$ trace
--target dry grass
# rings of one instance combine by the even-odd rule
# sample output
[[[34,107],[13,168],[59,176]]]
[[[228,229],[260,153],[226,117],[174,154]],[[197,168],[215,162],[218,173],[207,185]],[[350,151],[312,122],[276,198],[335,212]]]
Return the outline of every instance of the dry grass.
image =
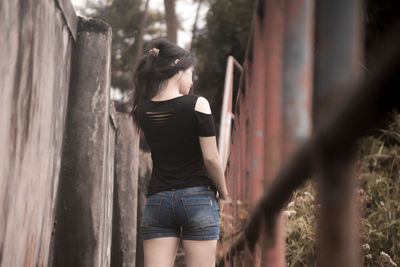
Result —
[[[364,266],[400,266],[400,117],[397,112],[393,112],[390,117],[389,123],[386,129],[378,129],[373,136],[369,136],[360,141],[358,152],[357,172],[360,186],[359,191],[359,199],[362,211],[361,223],[362,227],[362,257]],[[316,214],[318,205],[313,198],[316,194],[313,181],[309,181],[301,188],[294,192],[291,200],[286,208],[288,214],[287,229],[286,259],[289,266],[315,266],[316,226]]]

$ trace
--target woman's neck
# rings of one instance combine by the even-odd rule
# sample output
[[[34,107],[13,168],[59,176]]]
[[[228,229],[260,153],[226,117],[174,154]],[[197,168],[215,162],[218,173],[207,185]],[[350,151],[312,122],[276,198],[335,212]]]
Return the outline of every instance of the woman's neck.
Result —
[[[179,91],[179,87],[177,83],[170,80],[169,80],[167,85],[162,89],[160,91],[156,96],[151,99],[154,100],[163,100],[172,98],[178,96],[182,95]]]

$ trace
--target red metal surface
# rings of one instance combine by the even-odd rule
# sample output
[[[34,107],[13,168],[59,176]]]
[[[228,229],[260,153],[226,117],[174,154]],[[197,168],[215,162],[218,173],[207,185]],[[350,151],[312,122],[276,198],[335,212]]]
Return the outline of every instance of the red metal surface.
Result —
[[[238,230],[243,227],[246,218],[274,176],[279,167],[282,149],[281,145],[282,125],[281,100],[282,96],[283,16],[283,1],[266,1],[267,5],[260,5],[260,9],[253,21],[252,57],[246,60],[246,80],[245,95],[239,94],[239,116],[235,118],[235,128],[233,133],[231,151],[227,173],[227,181],[228,189],[234,201],[233,205],[225,209],[223,221],[224,232],[229,236],[234,236]],[[230,263],[236,266],[265,266],[268,262],[269,266],[284,266],[284,240],[281,227],[279,225],[276,247],[263,251],[262,246],[258,245],[252,258],[245,255],[241,261],[237,258]],[[224,250],[228,249],[235,238],[224,241]],[[231,93],[225,90],[227,99],[231,97]],[[225,153],[226,149],[220,149],[220,152]],[[231,82],[227,74],[227,83]],[[221,131],[225,138],[226,133]],[[224,110],[229,106],[224,105]],[[223,111],[224,115],[228,111]]]
[[[264,245],[260,239],[259,224],[269,225],[291,197],[293,191],[308,179],[316,172],[322,173],[322,181],[320,191],[322,205],[319,235],[319,245],[318,266],[358,266],[359,251],[360,247],[354,237],[358,230],[350,219],[354,216],[354,209],[350,194],[354,185],[351,168],[351,156],[355,143],[367,130],[375,126],[382,117],[398,103],[398,94],[400,55],[398,34],[394,34],[392,40],[387,41],[387,47],[391,48],[372,77],[355,87],[354,92],[349,91],[349,97],[342,97],[339,103],[324,118],[313,136],[294,153],[292,153],[299,145],[298,132],[303,128],[301,123],[285,128],[286,132],[282,141],[292,142],[284,152],[285,157],[293,155],[285,168],[281,168],[268,189],[254,206],[248,208],[254,210],[248,219],[240,237],[233,236],[235,227],[228,229],[226,242],[232,244],[226,256],[224,253],[225,266],[258,266],[262,257],[264,265],[279,264],[280,253],[272,254],[267,249],[265,254],[260,254],[260,248],[252,256],[240,254],[246,250],[247,243],[252,248],[258,242]],[[263,13],[258,10],[253,26],[252,54],[247,51],[245,62],[245,87],[238,96],[235,109],[237,111],[233,128],[231,154],[228,162],[227,179],[231,179],[230,188],[235,201],[240,195],[249,200],[256,199],[252,193],[257,192],[255,186],[260,180],[255,180],[259,171],[258,165],[251,165],[252,161],[259,157],[268,158],[268,149],[253,151],[259,139],[255,138],[254,131],[260,119],[256,109],[260,103],[257,97],[268,94],[258,87],[268,84],[266,77],[260,74],[259,68],[266,72],[267,61],[257,60],[262,56],[267,57],[264,50],[266,46],[259,16]],[[294,112],[295,108],[301,108],[300,114],[311,116],[310,108],[312,56],[308,54],[313,48],[311,21],[312,12],[314,2],[292,1],[286,5],[284,72],[283,76],[284,84],[284,111],[294,109],[283,116],[284,125],[299,119]],[[325,15],[331,11],[333,17],[345,13],[348,20],[340,25],[351,24],[350,28],[356,28],[352,23],[357,23],[357,13],[349,16],[348,12],[332,12],[349,5],[357,10],[357,3],[332,2],[326,1]],[[341,72],[342,61],[347,61],[352,72],[357,65],[353,54],[349,59],[346,53],[338,53],[336,61],[341,63],[333,66],[334,76]],[[353,36],[339,42],[340,35],[332,42],[338,45],[356,47],[353,41],[360,42]],[[323,79],[328,76],[326,67],[316,66],[316,74],[325,72],[319,79],[325,83],[325,88],[335,86]],[[324,34],[334,23],[323,16],[326,24],[319,28]],[[298,43],[301,49],[294,54],[290,52],[292,42]],[[233,225],[238,221],[238,210],[231,212]],[[277,235],[282,234],[284,222],[281,221],[276,230]],[[349,49],[334,47],[329,54]],[[264,125],[264,137],[268,136],[270,129]],[[333,56],[320,54],[321,58],[328,59]],[[295,33],[303,31],[307,32],[302,36]],[[300,97],[292,99],[291,93]],[[263,111],[265,117],[271,116]],[[244,182],[237,182],[236,178]],[[289,108],[285,105],[294,105]],[[273,259],[270,255],[278,257]]]
[[[263,60],[264,64],[263,71],[264,83],[262,101],[264,105],[263,115],[264,125],[264,134],[263,139],[258,145],[263,146],[264,152],[263,162],[264,166],[263,178],[264,182],[263,187],[266,190],[276,174],[281,164],[282,158],[282,92],[283,70],[283,48],[284,26],[284,1],[272,0],[266,0],[264,5],[263,32],[263,44],[262,48],[265,52]],[[277,230],[275,233],[275,244],[271,249],[264,245],[261,266],[285,267],[284,246],[285,242],[282,233],[281,219],[277,219]],[[261,243],[267,244],[266,235],[264,234]]]
[[[263,48],[263,27],[261,18],[256,16],[253,34],[253,53],[251,65],[248,65],[249,69],[248,69],[246,81],[249,81],[249,87],[245,87],[248,94],[249,115],[248,120],[248,132],[247,141],[248,141],[246,157],[246,168],[248,172],[248,195],[249,211],[251,211],[253,206],[257,203],[263,192],[264,164],[264,149],[263,145],[264,137],[264,96],[264,74],[263,69],[265,51]],[[261,247],[257,245],[254,253],[254,257],[248,260],[248,266],[260,266],[262,252]]]
[[[310,137],[312,129],[312,96],[313,78],[314,24],[314,0],[293,0],[286,1],[285,14],[285,28],[284,49],[283,84],[284,88],[283,93],[283,140],[282,144],[283,148],[284,161],[286,161],[292,154],[306,139]]]
[[[286,1],[286,7],[283,1],[268,0],[260,2],[253,21],[251,56],[247,57],[245,63],[245,90],[241,90],[238,95],[237,108],[238,112],[235,116],[232,137],[227,134],[229,127],[231,106],[227,102],[231,103],[231,90],[232,78],[229,74],[232,70],[232,63],[228,60],[220,140],[219,148],[224,163],[227,158],[228,150],[224,145],[231,141],[230,154],[226,173],[228,189],[234,201],[233,205],[225,208],[223,222],[225,237],[223,241],[223,251],[227,252],[235,240],[238,232],[244,228],[247,217],[264,192],[272,181],[281,165],[284,156],[289,156],[302,140],[310,135],[311,129],[311,117],[313,18],[313,1]],[[262,239],[256,247],[254,255],[243,255],[230,259],[231,266],[277,266],[281,267],[285,265],[285,226],[286,218],[279,215],[275,235],[276,244],[271,248],[266,248],[267,239]]]

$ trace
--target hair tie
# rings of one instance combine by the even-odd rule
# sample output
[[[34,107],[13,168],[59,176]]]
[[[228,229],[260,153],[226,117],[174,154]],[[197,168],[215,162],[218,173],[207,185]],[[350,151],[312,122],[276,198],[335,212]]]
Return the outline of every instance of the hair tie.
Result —
[[[159,49],[155,48],[153,48],[149,50],[149,53],[156,57],[157,57],[159,53]]]

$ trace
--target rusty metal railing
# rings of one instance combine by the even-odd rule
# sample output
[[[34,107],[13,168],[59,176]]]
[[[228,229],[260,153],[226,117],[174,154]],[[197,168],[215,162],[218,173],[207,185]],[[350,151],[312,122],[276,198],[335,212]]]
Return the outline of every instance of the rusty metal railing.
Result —
[[[262,217],[265,217],[267,225],[272,226],[276,215],[290,197],[292,191],[297,188],[319,168],[327,168],[318,162],[337,160],[342,157],[346,161],[350,159],[355,142],[369,129],[373,127],[393,108],[400,105],[400,48],[400,39],[393,46],[397,45],[396,51],[392,51],[391,56],[387,56],[383,66],[372,77],[359,85],[351,97],[342,100],[346,103],[340,105],[339,109],[328,117],[317,133],[298,150],[285,167],[281,169],[268,190],[259,201],[252,214],[241,238],[239,238],[226,257],[231,259],[239,250],[243,249],[246,241],[252,250],[259,237],[259,228]]]
[[[227,163],[227,186],[234,202],[223,215],[223,231],[226,235],[222,239],[224,254],[219,260],[218,266],[284,266],[283,232],[284,220],[280,212],[296,188],[313,175],[318,174],[320,183],[319,192],[321,211],[319,234],[318,266],[359,266],[357,241],[349,230],[356,229],[350,221],[352,213],[350,192],[354,187],[354,180],[351,174],[354,148],[357,140],[393,108],[400,105],[400,37],[395,34],[387,43],[381,66],[367,80],[358,75],[360,37],[360,1],[319,1],[317,8],[317,51],[319,57],[314,69],[309,57],[299,63],[307,63],[305,68],[293,68],[302,74],[298,79],[308,77],[308,84],[304,89],[308,96],[307,101],[311,101],[311,87],[314,83],[320,105],[313,104],[318,113],[314,118],[315,130],[311,138],[306,136],[302,142],[286,150],[283,144],[288,133],[284,127],[285,121],[273,121],[287,107],[278,105],[283,90],[287,90],[287,85],[282,89],[282,83],[288,75],[288,58],[287,51],[274,50],[280,41],[295,40],[303,42],[304,53],[312,53],[313,38],[307,36],[300,40],[290,34],[288,28],[267,28],[265,18],[272,19],[268,24],[283,23],[281,15],[287,14],[285,23],[296,21],[291,15],[306,8],[305,14],[313,13],[313,5],[308,1],[280,1],[286,3],[285,9],[274,1],[259,1],[253,17],[252,32],[248,46],[235,109],[229,159]],[[337,14],[343,14],[345,20],[339,23],[350,27],[344,34],[345,40],[338,41],[341,32],[332,22]],[[311,35],[310,21],[303,20],[304,30]],[[346,78],[341,77],[344,68],[351,72]],[[328,39],[323,39],[327,28],[331,34]],[[335,95],[335,100],[325,101],[329,95]],[[304,102],[305,111],[311,118],[311,113]],[[311,82],[310,71],[316,76]],[[276,65],[278,69],[266,75]],[[329,69],[334,72],[333,77],[329,76]],[[281,154],[291,159],[284,161]],[[326,65],[326,61],[331,62],[330,69]],[[332,40],[327,46],[325,40]],[[280,154],[276,158],[272,152]],[[240,253],[247,249],[249,253]],[[278,114],[270,114],[275,110]],[[271,49],[276,55],[271,55]],[[399,28],[393,32],[400,32]],[[325,106],[324,113],[321,106]]]
[[[242,74],[243,68],[232,56],[228,56],[227,63],[224,88],[224,94],[222,105],[221,120],[220,125],[219,140],[218,147],[222,162],[224,172],[225,172],[229,154],[230,153],[231,129],[232,120],[234,119],[234,115],[232,112],[233,88],[233,83],[234,67],[238,68]]]

